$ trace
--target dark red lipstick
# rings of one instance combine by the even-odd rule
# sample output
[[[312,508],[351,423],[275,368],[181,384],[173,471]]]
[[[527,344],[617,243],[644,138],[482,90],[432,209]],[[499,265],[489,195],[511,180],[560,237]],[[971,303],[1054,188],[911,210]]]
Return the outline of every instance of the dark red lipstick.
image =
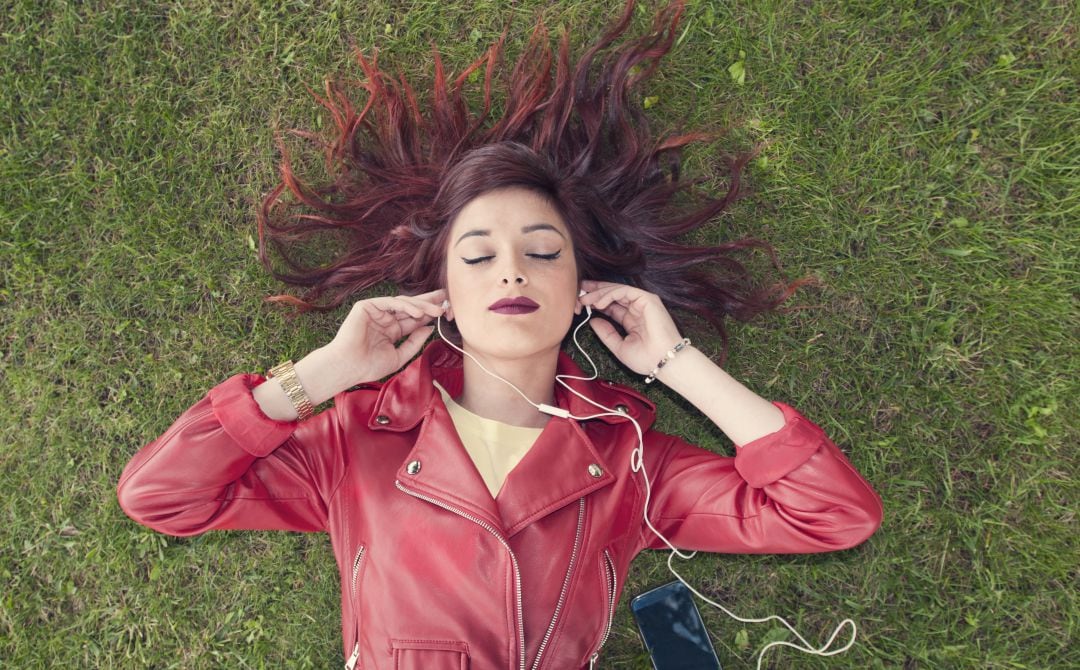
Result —
[[[502,299],[489,306],[489,310],[502,314],[525,314],[533,312],[539,308],[539,304],[532,300],[522,296],[510,299]]]

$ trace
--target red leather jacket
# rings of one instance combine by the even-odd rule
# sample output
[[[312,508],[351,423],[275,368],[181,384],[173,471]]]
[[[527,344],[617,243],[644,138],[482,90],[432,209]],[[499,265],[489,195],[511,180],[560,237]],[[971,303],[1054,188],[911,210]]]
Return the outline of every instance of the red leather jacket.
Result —
[[[341,576],[344,655],[356,668],[435,669],[583,668],[605,643],[630,562],[642,549],[665,547],[643,524],[644,483],[630,468],[631,452],[638,444],[633,424],[620,416],[581,421],[553,417],[493,500],[458,437],[432,377],[453,396],[461,392],[461,355],[436,340],[419,357],[385,383],[362,384],[336,396],[334,406],[302,422],[278,422],[262,414],[250,391],[264,376],[240,373],[215,386],[159,437],[139,450],[125,467],[117,489],[121,507],[133,520],[163,533],[185,537],[214,529],[271,529],[329,532]],[[678,547],[717,553],[802,553],[844,549],[862,542],[880,526],[881,499],[819,427],[785,404],[773,401],[788,421],[782,429],[738,448],[734,458],[722,456],[652,429],[655,405],[636,391],[608,382],[572,382],[585,396],[635,417],[645,431],[644,464],[653,484],[650,521]],[[556,385],[556,403],[580,417],[597,413],[596,408]],[[582,374],[566,354],[560,354],[558,373]]]

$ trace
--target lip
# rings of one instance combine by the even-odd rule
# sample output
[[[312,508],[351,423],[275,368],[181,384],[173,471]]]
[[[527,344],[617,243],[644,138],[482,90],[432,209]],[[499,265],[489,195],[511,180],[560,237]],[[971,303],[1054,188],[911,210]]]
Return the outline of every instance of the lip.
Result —
[[[502,314],[526,314],[535,311],[539,308],[539,304],[532,300],[523,296],[519,296],[511,299],[502,299],[489,306],[489,310]]]

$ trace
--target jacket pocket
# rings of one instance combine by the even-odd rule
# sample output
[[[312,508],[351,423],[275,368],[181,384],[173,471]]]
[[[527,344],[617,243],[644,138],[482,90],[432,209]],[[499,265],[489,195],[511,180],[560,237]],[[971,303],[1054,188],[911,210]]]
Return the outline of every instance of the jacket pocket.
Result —
[[[351,604],[353,623],[353,645],[350,651],[350,656],[346,659],[345,670],[353,670],[356,666],[359,657],[360,649],[359,639],[361,622],[360,617],[360,606],[359,589],[363,568],[365,563],[366,545],[360,544],[354,554],[349,589],[349,600]]]
[[[601,636],[589,658],[589,668],[593,667],[598,659],[601,650],[607,641],[612,627],[616,602],[616,596],[618,591],[617,578],[614,561],[609,549],[605,548],[600,557],[601,577],[605,599],[604,606],[604,625]]]
[[[469,659],[468,646],[465,642],[433,640],[410,640],[392,639],[391,644],[394,656],[394,670],[469,670]]]

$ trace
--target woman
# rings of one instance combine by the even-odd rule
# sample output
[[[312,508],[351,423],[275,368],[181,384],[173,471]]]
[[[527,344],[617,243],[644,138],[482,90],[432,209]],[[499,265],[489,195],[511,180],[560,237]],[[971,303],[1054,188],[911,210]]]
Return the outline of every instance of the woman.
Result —
[[[267,376],[242,372],[220,383],[128,462],[117,489],[122,508],[132,519],[164,533],[189,536],[213,529],[275,529],[329,532],[341,574],[343,642],[347,668],[578,668],[594,664],[607,638],[630,562],[642,549],[674,547],[719,552],[815,552],[849,548],[870,537],[881,521],[880,499],[819,427],[784,402],[765,400],[739,383],[686,340],[666,304],[697,314],[721,330],[725,314],[743,318],[779,304],[795,286],[771,293],[750,288],[745,271],[725,254],[754,240],[713,247],[686,247],[671,241],[716,215],[737,191],[739,161],[728,197],[688,213],[676,211],[677,160],[665,175],[659,161],[701,134],[653,141],[629,93],[671,46],[682,3],[660,12],[654,33],[611,52],[594,81],[589,78],[591,59],[627,29],[634,3],[570,73],[567,40],[561,42],[555,85],[545,99],[548,72],[536,33],[512,75],[508,107],[486,133],[461,102],[460,87],[479,60],[449,88],[437,59],[435,105],[425,121],[404,81],[400,90],[361,56],[371,97],[359,116],[340,90],[324,98],[342,133],[326,154],[339,179],[321,190],[302,185],[284,163],[284,183],[268,196],[260,217],[260,247],[265,254],[264,226],[295,273],[274,275],[309,288],[309,300],[330,289],[338,297],[329,307],[281,297],[306,309],[327,309],[386,278],[406,293],[357,301],[331,341],[294,364],[286,360]],[[572,326],[596,311],[589,323],[601,342],[629,369],[678,392],[736,444],[735,458],[723,457],[651,428],[655,405],[627,386],[587,379],[563,348]],[[337,262],[307,269],[287,255],[287,243],[334,226],[351,233],[351,245]],[[302,215],[292,228],[268,223],[272,207],[285,187],[319,215]],[[496,55],[499,43],[486,56],[485,112]],[[412,361],[436,326],[441,336]],[[317,414],[312,409],[331,397],[335,405]]]

